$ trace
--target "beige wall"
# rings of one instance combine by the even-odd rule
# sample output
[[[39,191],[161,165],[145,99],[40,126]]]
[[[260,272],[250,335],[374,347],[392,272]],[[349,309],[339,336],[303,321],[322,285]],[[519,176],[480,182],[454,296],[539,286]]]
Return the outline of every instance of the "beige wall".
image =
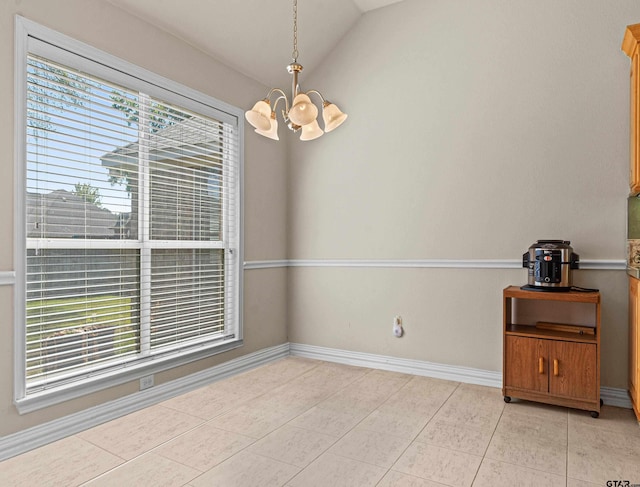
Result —
[[[291,142],[289,183],[289,258],[301,259],[518,259],[531,243],[542,238],[570,239],[583,260],[624,259],[628,152],[628,58],[619,50],[626,25],[640,22],[638,0],[607,2],[599,0],[482,0],[407,0],[366,14],[324,62],[302,81],[304,89],[317,88],[351,115],[340,129],[310,143]],[[307,267],[289,269],[289,341],[491,370],[501,371],[501,290],[507,285],[527,282],[524,269],[372,269]],[[626,388],[626,278],[623,271],[576,271],[577,283],[601,289],[603,302],[602,385]],[[397,313],[405,317],[406,337],[399,339],[392,337],[392,319]]]
[[[13,200],[14,196],[13,175],[14,118],[13,105],[14,14],[20,15],[228,103],[243,107],[262,96],[267,88],[224,66],[181,41],[127,14],[104,1],[92,0],[3,0],[0,5],[0,105],[6,108],[0,112],[0,148],[0,229],[0,271],[13,271]],[[245,260],[282,259],[286,257],[286,146],[271,143],[261,138],[248,136],[245,145]],[[244,347],[156,375],[156,384],[204,369],[244,354],[286,342],[286,269],[264,269],[244,272]],[[13,405],[13,288],[0,285],[0,429],[0,437],[137,391],[137,381],[46,409],[20,416]]]

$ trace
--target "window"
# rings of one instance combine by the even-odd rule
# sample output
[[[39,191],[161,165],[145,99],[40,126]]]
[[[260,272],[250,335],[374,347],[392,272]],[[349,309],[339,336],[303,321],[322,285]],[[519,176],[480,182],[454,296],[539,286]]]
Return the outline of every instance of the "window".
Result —
[[[242,161],[240,111],[23,20],[29,31],[23,53],[24,67],[17,76],[22,120],[17,168],[22,180],[17,208],[22,208],[16,249],[26,249],[17,259],[18,288],[17,353],[16,401],[22,411],[60,401],[241,345],[240,280],[240,197]]]

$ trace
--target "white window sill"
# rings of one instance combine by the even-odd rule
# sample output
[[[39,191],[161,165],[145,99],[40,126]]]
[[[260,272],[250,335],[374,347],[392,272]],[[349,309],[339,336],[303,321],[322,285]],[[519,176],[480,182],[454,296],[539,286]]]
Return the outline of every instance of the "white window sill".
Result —
[[[125,368],[119,368],[109,373],[75,382],[52,389],[31,394],[27,397],[21,398],[14,401],[19,414],[25,414],[73,399],[132,381],[137,380],[144,376],[160,372],[237,348],[243,346],[243,341],[239,339],[231,339],[222,343],[218,342],[198,349],[174,354],[164,357],[151,357],[147,360],[129,363]]]

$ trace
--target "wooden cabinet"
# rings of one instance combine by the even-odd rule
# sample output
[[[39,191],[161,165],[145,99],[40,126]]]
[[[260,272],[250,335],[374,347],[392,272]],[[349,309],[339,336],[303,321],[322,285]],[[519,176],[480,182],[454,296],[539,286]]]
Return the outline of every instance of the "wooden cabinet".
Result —
[[[627,26],[622,45],[622,50],[631,58],[630,87],[630,187],[631,194],[636,194],[640,193],[640,75],[639,71],[640,67],[640,24]]]
[[[631,58],[630,87],[630,189],[632,195],[640,193],[640,24],[627,26],[622,45],[622,50]],[[629,394],[636,417],[640,422],[640,280],[630,276],[629,281]]]
[[[540,292],[524,290],[516,286],[509,286],[503,292],[503,394],[507,403],[513,397],[588,410],[596,417],[600,414],[600,294],[596,292]]]
[[[632,277],[629,277],[629,372],[629,393],[637,419],[640,421],[640,311],[640,281]]]

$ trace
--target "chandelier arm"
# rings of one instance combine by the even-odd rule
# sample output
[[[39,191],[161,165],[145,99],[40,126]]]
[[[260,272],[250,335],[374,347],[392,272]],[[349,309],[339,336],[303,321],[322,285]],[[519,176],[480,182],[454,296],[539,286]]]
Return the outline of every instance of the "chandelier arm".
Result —
[[[279,93],[281,96],[286,98],[286,95],[282,89],[276,88],[274,88],[270,90],[266,98],[267,99],[270,101],[273,94],[275,93]]]
[[[319,96],[323,104],[323,106],[326,102],[326,100],[320,92],[316,90],[313,89],[306,92],[304,93],[308,95],[313,93]]]
[[[287,114],[289,110],[289,103],[288,99],[286,95],[282,90],[278,89],[273,89],[272,92],[278,92],[282,95],[277,98],[276,99],[273,104],[273,110],[275,113],[277,106],[278,102],[283,99],[284,99],[285,103],[285,109]]]

